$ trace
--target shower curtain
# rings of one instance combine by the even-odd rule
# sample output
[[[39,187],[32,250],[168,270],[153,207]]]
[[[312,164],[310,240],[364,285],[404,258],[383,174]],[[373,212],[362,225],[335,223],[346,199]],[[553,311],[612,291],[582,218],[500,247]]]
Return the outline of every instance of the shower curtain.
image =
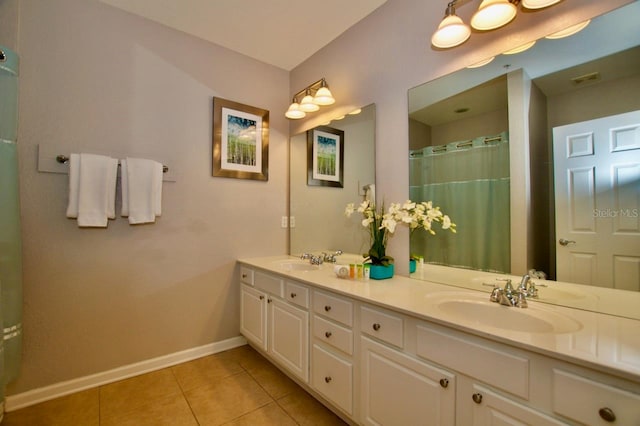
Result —
[[[4,386],[18,375],[21,353],[22,289],[22,270],[19,196],[18,189],[17,128],[18,58],[14,52],[0,45],[0,320],[4,333],[0,341],[0,376],[2,381],[0,385],[0,420],[4,410]]]
[[[410,152],[410,198],[415,201],[431,201],[451,217],[457,228],[457,234],[440,231],[435,226],[436,236],[417,230],[411,234],[411,255],[422,255],[427,263],[438,264],[494,272],[510,272],[510,237],[509,148],[507,131],[495,136],[480,137],[467,141],[455,142],[439,146],[431,146]]]

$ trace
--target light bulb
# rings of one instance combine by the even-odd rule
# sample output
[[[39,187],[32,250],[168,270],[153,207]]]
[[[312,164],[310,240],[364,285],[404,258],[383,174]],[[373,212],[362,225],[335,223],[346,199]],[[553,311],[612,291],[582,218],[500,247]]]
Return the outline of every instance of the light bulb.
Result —
[[[475,29],[484,31],[498,28],[505,25],[515,18],[517,11],[516,6],[507,0],[483,0],[478,9],[471,19],[471,26]]]
[[[313,100],[314,103],[318,105],[324,106],[333,104],[335,101],[328,87],[324,86],[317,91]]]
[[[465,42],[470,37],[471,31],[469,27],[463,22],[461,18],[454,14],[445,17],[440,24],[431,39],[432,45],[439,48],[449,48],[457,46]]]
[[[290,119],[300,119],[305,117],[306,113],[299,108],[299,104],[294,100],[294,101],[289,107],[286,113],[285,114],[286,117]]]
[[[301,111],[308,112],[314,112],[319,110],[321,108],[317,105],[319,104],[314,103],[314,99],[312,95],[311,97],[309,90],[307,93],[303,98],[300,103],[299,108]]]

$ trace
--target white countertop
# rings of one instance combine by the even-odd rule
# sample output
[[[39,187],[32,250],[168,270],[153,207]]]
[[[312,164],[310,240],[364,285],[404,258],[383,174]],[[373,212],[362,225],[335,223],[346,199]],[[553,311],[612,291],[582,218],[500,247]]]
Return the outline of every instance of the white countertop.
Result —
[[[286,270],[280,265],[286,261],[299,261],[299,258],[285,255],[245,259],[239,259],[240,263],[284,276],[320,288],[348,296],[352,298],[503,343],[604,371],[640,383],[640,321],[626,318],[541,303],[532,298],[528,300],[530,308],[549,312],[549,316],[560,315],[577,321],[582,326],[576,331],[561,333],[531,333],[494,327],[484,324],[472,317],[465,317],[455,321],[440,312],[435,300],[446,292],[476,296],[480,293],[488,298],[490,294],[401,276],[385,280],[354,280],[338,278],[333,272],[334,264],[325,264],[312,271]],[[502,309],[519,309],[505,306],[495,306]]]

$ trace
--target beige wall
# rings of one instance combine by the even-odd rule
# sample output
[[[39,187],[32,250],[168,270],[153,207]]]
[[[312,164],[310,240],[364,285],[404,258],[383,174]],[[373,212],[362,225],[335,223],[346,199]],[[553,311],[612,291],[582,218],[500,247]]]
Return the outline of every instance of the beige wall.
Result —
[[[286,252],[286,231],[280,228],[280,217],[286,213],[288,124],[282,113],[287,107],[288,73],[92,0],[28,1],[20,2],[19,53],[21,58],[19,144],[24,257],[24,357],[21,377],[8,390],[13,394],[240,335],[236,259],[240,257],[281,254]],[[37,172],[37,144],[58,148],[62,153],[85,152],[152,157],[169,164],[178,181],[164,184],[162,217],[155,224],[132,227],[122,217],[109,223],[108,229],[79,229],[75,221],[65,218],[67,198],[67,175]],[[270,110],[269,182],[261,182],[211,177],[212,101],[213,95]]]
[[[19,0],[0,0],[0,44],[13,50],[17,50],[18,40],[18,26]]]

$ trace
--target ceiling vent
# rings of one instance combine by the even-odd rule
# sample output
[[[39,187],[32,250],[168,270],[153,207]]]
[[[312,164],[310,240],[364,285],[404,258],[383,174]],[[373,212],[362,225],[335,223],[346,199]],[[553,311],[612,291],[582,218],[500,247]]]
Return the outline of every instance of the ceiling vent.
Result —
[[[600,73],[596,71],[591,73],[576,77],[572,78],[571,81],[572,81],[574,85],[580,85],[589,82],[593,82],[597,81],[601,79],[601,77]]]

